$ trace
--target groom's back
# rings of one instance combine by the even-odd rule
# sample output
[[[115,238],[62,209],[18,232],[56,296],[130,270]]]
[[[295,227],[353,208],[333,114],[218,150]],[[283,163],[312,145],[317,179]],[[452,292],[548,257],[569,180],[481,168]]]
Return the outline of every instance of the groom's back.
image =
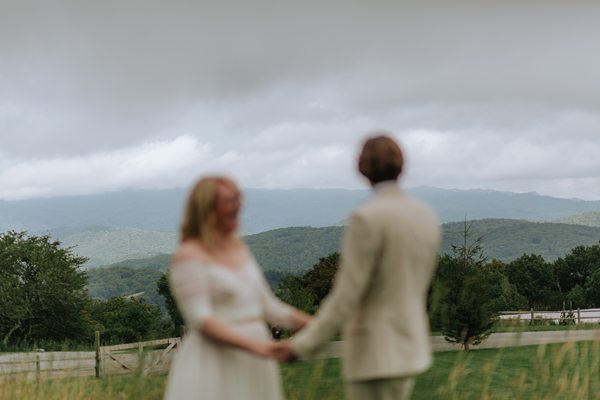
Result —
[[[375,264],[369,286],[358,309],[345,326],[345,336],[348,341],[346,351],[346,376],[362,379],[390,374],[394,376],[411,375],[422,371],[428,367],[431,360],[429,338],[430,334],[426,309],[426,298],[431,279],[436,266],[440,239],[440,228],[434,212],[427,206],[407,194],[395,185],[387,185],[376,189],[376,195],[355,213],[368,224],[375,248],[372,260]]]

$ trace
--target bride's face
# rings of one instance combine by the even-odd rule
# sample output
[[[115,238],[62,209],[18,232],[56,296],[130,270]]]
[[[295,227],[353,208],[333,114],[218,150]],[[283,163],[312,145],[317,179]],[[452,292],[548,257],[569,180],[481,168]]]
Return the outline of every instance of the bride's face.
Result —
[[[225,184],[218,184],[216,192],[216,205],[215,210],[217,218],[217,229],[223,233],[228,234],[233,233],[238,229],[239,223],[239,212],[241,208],[241,193],[235,188]]]

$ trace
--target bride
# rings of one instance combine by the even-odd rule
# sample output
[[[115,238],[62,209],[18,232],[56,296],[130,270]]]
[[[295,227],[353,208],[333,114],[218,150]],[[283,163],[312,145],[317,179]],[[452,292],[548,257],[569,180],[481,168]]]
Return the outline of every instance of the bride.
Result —
[[[311,319],[307,314],[279,301],[271,292],[260,268],[246,245],[236,235],[239,222],[238,217],[241,205],[241,194],[236,184],[228,178],[217,176],[202,178],[193,188],[188,198],[181,230],[181,242],[173,257],[169,272],[170,288],[189,331],[179,348],[172,365],[165,395],[166,400],[204,399],[209,400],[278,400],[283,398],[278,366],[271,358],[270,332],[266,323],[295,330],[301,329]]]

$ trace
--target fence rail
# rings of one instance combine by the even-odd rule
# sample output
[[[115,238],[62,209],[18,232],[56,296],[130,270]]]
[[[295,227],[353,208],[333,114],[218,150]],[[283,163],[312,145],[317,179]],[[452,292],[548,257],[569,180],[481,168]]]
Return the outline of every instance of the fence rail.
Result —
[[[0,375],[5,377],[20,374],[28,378],[75,376],[100,376],[134,372],[148,374],[168,371],[173,351],[181,341],[180,337],[106,346],[100,346],[100,334],[96,331],[95,338],[95,351],[79,352],[48,352],[40,351],[24,353],[16,353],[0,354]],[[163,348],[156,349],[157,345]]]
[[[101,377],[109,375],[133,373],[148,374],[168,372],[173,355],[182,339],[180,337],[100,347],[99,334],[96,333],[96,351],[84,352],[40,352],[0,354],[0,378],[20,374],[27,378],[36,379],[44,377],[91,376]],[[581,341],[600,341],[600,329],[596,330],[572,330],[543,332],[494,333],[477,348],[495,348]],[[432,351],[447,351],[460,350],[462,346],[446,342],[442,336],[431,336]],[[341,354],[342,342],[333,342],[314,358],[338,358]],[[531,312],[505,312],[502,316],[532,316]],[[148,349],[148,347],[165,346],[160,349]],[[591,310],[580,310],[581,314]],[[600,314],[600,309],[593,309]],[[534,312],[534,317],[539,312]]]
[[[556,323],[572,321],[577,324],[581,324],[583,322],[600,322],[600,308],[593,308],[591,309],[576,309],[556,311],[536,311],[532,309],[528,311],[506,311],[500,313],[500,319],[507,320],[517,320],[533,322],[534,321],[551,321]]]

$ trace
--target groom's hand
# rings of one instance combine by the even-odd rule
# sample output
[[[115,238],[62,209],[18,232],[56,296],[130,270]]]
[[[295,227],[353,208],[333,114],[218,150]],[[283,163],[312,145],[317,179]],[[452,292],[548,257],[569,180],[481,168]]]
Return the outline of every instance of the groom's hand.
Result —
[[[272,356],[278,361],[281,362],[290,362],[294,361],[299,357],[295,353],[291,345],[286,341],[277,342],[272,344],[271,351]]]

